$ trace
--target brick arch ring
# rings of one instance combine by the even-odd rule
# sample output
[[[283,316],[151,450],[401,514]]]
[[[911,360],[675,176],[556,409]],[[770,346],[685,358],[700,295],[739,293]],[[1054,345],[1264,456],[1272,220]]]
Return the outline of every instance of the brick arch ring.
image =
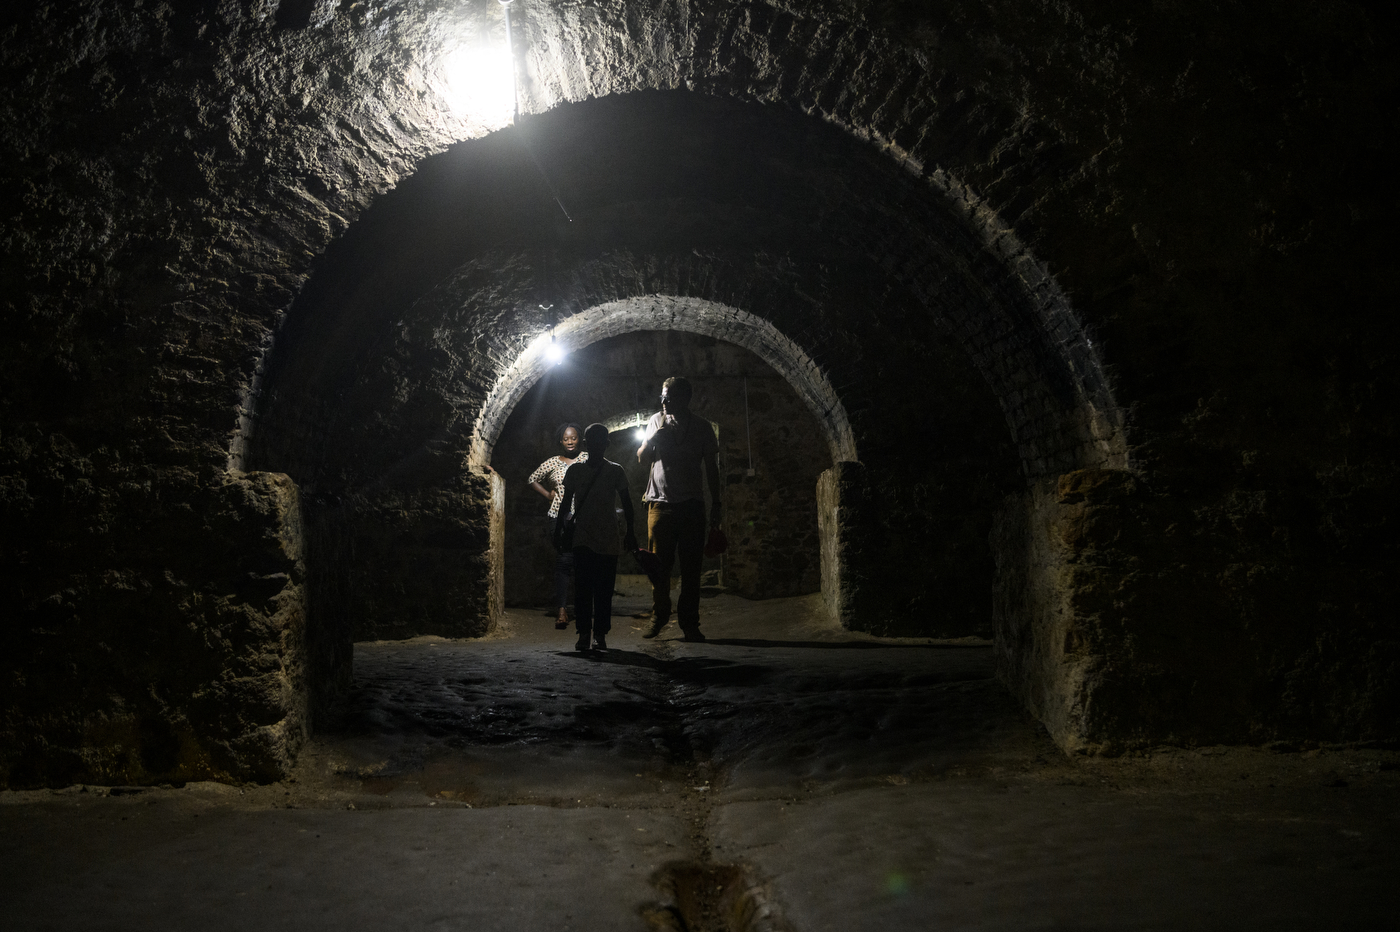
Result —
[[[699,298],[659,295],[647,295],[602,303],[577,313],[537,336],[499,376],[482,405],[472,429],[468,458],[471,465],[487,466],[503,425],[518,402],[552,365],[548,355],[552,344],[566,352],[576,351],[600,340],[632,332],[677,330],[708,336],[744,347],[754,353],[788,381],[818,421],[834,463],[858,460],[854,435],[846,411],[828,377],[806,352],[768,320],[736,308]]]

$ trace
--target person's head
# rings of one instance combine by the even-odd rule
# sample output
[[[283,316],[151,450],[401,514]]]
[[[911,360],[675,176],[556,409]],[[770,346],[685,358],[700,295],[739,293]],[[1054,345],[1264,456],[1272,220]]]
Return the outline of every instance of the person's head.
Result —
[[[664,381],[661,396],[663,410],[669,414],[673,414],[688,411],[693,394],[691,383],[683,377],[672,376]]]
[[[593,423],[588,426],[584,433],[584,445],[589,454],[590,460],[601,459],[609,444],[610,433],[607,427],[601,423]]]
[[[556,439],[570,456],[576,452],[581,442],[583,432],[577,424],[569,422],[559,426],[556,431]]]

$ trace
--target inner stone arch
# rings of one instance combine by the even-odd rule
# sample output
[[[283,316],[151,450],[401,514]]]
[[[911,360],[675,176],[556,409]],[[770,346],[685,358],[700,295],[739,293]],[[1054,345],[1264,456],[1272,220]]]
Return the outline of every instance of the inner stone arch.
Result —
[[[608,302],[571,316],[534,339],[520,356],[497,378],[473,426],[469,457],[471,465],[488,466],[498,433],[521,397],[537,382],[551,364],[547,356],[551,341],[568,353],[602,339],[636,331],[677,330],[714,337],[749,349],[789,381],[817,419],[834,463],[858,460],[854,435],[846,410],[827,376],[799,346],[768,321],[753,314],[708,300],[681,296],[651,295]]]
[[[850,627],[858,610],[853,591],[853,580],[863,577],[860,568],[849,565],[850,531],[860,518],[851,514],[862,506],[837,480],[839,469],[859,467],[856,437],[844,405],[827,373],[795,342],[768,319],[713,300],[678,295],[650,294],[609,301],[586,308],[539,332],[510,363],[499,370],[472,426],[467,466],[490,470],[496,441],[519,402],[555,364],[551,357],[561,350],[566,356],[601,341],[632,333],[677,331],[714,338],[750,351],[788,383],[814,419],[832,466],[821,474],[811,501],[817,511],[817,574],[829,613]],[[503,575],[509,571],[504,560],[493,561],[493,573]],[[620,423],[633,421],[642,414],[640,408],[622,416]],[[492,586],[505,592],[505,582],[492,580]],[[725,488],[707,491],[725,498]],[[633,489],[634,499],[640,500],[642,489]]]
[[[505,597],[508,608],[558,608],[555,556],[549,541],[552,528],[545,501],[527,484],[534,471],[559,451],[558,432],[562,425],[601,422],[615,433],[606,456],[622,466],[635,505],[646,490],[648,473],[635,456],[640,430],[657,411],[657,396],[666,377],[684,373],[694,389],[693,413],[708,422],[718,442],[719,492],[730,549],[723,555],[707,557],[703,565],[707,585],[750,600],[812,595],[821,592],[821,543],[816,493],[822,473],[833,468],[830,446],[815,415],[790,380],[749,349],[731,341],[679,329],[631,331],[576,348],[543,375],[519,401],[501,429],[492,452],[491,469],[505,484]],[[639,541],[647,541],[647,510],[639,506],[633,526]],[[623,560],[624,572],[636,572],[630,560]]]

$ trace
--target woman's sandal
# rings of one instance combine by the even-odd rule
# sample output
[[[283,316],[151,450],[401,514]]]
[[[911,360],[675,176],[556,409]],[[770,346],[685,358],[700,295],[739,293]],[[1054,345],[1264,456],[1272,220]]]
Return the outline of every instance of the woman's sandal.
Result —
[[[556,619],[555,628],[559,630],[567,629],[569,622],[567,616]]]

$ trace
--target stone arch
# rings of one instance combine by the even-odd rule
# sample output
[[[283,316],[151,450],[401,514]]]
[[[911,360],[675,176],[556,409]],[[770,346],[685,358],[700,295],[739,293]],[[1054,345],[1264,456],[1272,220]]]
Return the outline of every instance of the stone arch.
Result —
[[[1002,219],[948,172],[917,164],[830,114],[807,109],[807,114],[681,92],[628,94],[558,106],[515,127],[420,162],[418,173],[383,198],[329,255],[327,266],[349,261],[368,240],[383,248],[382,268],[403,257],[396,285],[415,308],[433,305],[441,282],[473,273],[471,257],[511,248],[522,260],[479,290],[492,304],[440,304],[440,319],[461,323],[467,344],[429,346],[438,337],[392,336],[391,305],[375,305],[363,279],[320,291],[313,280],[263,361],[268,403],[254,397],[229,452],[234,467],[284,471],[334,492],[442,487],[464,459],[480,464],[489,451],[475,442],[477,416],[496,385],[494,376],[510,367],[548,325],[536,308],[540,284],[529,265],[541,252],[573,252],[574,275],[553,295],[563,317],[612,301],[651,295],[709,300],[753,315],[766,291],[781,290],[791,260],[745,227],[757,217],[760,231],[784,230],[800,243],[796,265],[816,268],[833,252],[899,288],[957,343],[995,397],[1018,454],[1023,480],[1033,488],[1074,469],[1128,466],[1124,422],[1094,343],[1056,283]],[[636,219],[659,224],[664,191],[630,202],[619,191],[633,176],[626,159],[609,158],[607,172],[597,172],[610,132],[667,121],[693,129],[736,120],[786,149],[776,164],[780,182],[756,214],[729,204],[691,200],[669,201],[740,243],[729,252],[716,244],[607,242],[602,257],[573,243],[554,249],[541,216],[512,217],[504,207],[532,171],[524,159],[497,174],[508,183],[478,183],[486,209],[455,225],[440,217],[454,246],[426,249],[411,235],[392,243],[384,231],[437,182],[485,152],[500,155],[530,136],[536,149],[568,145],[574,176],[555,179],[614,228]],[[366,369],[375,363],[375,341],[438,356],[424,371],[450,390],[435,393],[442,411],[418,410],[418,435],[398,430],[405,407],[375,415],[373,427],[404,441],[376,465],[374,455],[340,463],[326,461],[327,435],[357,420],[343,417]],[[787,322],[780,326],[844,394],[862,389],[861,353],[875,353],[875,343],[856,345],[853,356],[829,339],[825,350]],[[764,286],[735,274],[740,254],[758,255],[769,265]],[[832,494],[862,501],[860,475],[833,479]],[[484,575],[473,584],[485,592],[498,592]],[[469,215],[449,199],[436,209]],[[1027,568],[1015,557],[1006,563],[1018,577]],[[861,430],[848,410],[855,447]],[[601,269],[630,250],[632,260]],[[490,596],[474,601],[489,616]]]
[[[611,431],[643,428],[651,415],[655,413],[651,408],[638,408],[634,407],[605,417],[600,421]]]
[[[68,44],[119,73],[160,72],[161,81],[132,80],[103,127],[137,123],[126,145],[101,128],[111,180],[80,188],[93,206],[83,214],[131,218],[114,226],[102,286],[84,278],[45,290],[56,303],[79,293],[89,309],[122,306],[134,294],[143,311],[189,338],[167,342],[141,327],[92,341],[91,371],[133,372],[128,384],[165,386],[133,397],[133,409],[160,413],[131,419],[131,448],[192,501],[223,487],[277,486],[249,498],[272,536],[297,536],[296,488],[244,470],[291,472],[306,504],[311,589],[354,540],[332,520],[345,501],[394,477],[355,471],[356,463],[317,463],[315,449],[289,450],[286,437],[324,438],[350,380],[343,371],[298,387],[278,367],[301,351],[308,370],[332,369],[335,328],[318,332],[305,311],[317,303],[313,257],[356,235],[370,215],[428,170],[432,157],[464,139],[483,143],[484,125],[448,111],[435,86],[436,63],[452,37],[485,26],[499,8],[489,4],[321,5],[303,28],[283,28],[259,5],[181,12],[174,32],[157,6],[124,12],[122,29],[96,15],[67,30],[57,18],[17,48],[18,62]],[[793,16],[759,2],[646,1],[558,10],[541,4],[520,22],[528,55],[544,55],[539,39],[553,35],[580,65],[556,81],[539,68],[524,97],[539,124],[567,110],[656,90],[764,104],[765,115],[813,114],[905,178],[909,187],[870,216],[936,195],[943,215],[967,214],[961,248],[934,263],[912,246],[887,252],[889,276],[941,295],[948,270],[962,287],[979,287],[980,267],[1004,283],[1007,268],[1024,283],[1021,306],[1035,326],[997,325],[970,342],[993,373],[1014,350],[1038,359],[1056,331],[1036,308],[1042,271],[961,183],[965,153],[1005,152],[989,193],[1008,224],[1036,197],[1039,140],[949,71],[832,14]],[[1004,398],[1029,476],[1048,475],[1065,464],[1103,461],[1093,449],[1108,436],[1074,412],[1105,410],[1092,369],[1072,363],[1083,344],[1071,323],[1064,333],[1072,347],[1047,393],[1021,391],[1009,377]],[[88,175],[87,158],[62,137],[33,129],[34,152],[62,155],[55,191]],[[258,633],[248,651],[284,658],[295,682],[303,661],[273,634]],[[456,438],[428,437],[420,452],[458,465]],[[39,238],[56,250],[97,248],[96,240],[48,231]],[[204,626],[174,595],[164,595],[175,628]],[[239,743],[256,733],[210,725],[200,741]],[[187,709],[208,683],[176,690],[169,707]],[[137,514],[147,503],[114,480],[109,489]],[[237,594],[221,570],[201,577],[211,592]],[[900,245],[898,231],[868,237],[875,253]],[[270,432],[259,422],[279,406],[290,416]],[[365,321],[336,296],[346,330]],[[247,660],[210,660],[224,675]],[[432,539],[449,543],[463,537],[447,526]],[[51,269],[89,267],[54,257]],[[1060,403],[1079,394],[1094,400],[1089,406]],[[153,213],[138,204],[171,205]],[[311,598],[312,619],[325,614]],[[287,602],[302,597],[289,583]]]
[[[1026,244],[1020,221],[1053,180],[1070,169],[1065,144],[968,77],[983,63],[980,50],[961,47],[947,60],[933,58],[866,24],[821,7],[799,12],[752,0],[724,4],[695,0],[653,0],[619,7],[515,4],[515,62],[520,85],[521,122],[505,134],[521,132],[571,106],[658,90],[688,92],[707,99],[741,101],[818,118],[901,172],[957,224],[965,242],[935,261],[900,231],[867,224],[870,247],[893,277],[937,304],[946,290],[948,266],[963,267],[958,287],[994,291],[1005,310],[1001,320],[958,320],[956,308],[945,312],[1002,402],[1029,481],[1053,477],[1076,468],[1128,467],[1124,414],[1116,403],[1097,348],[1054,278]],[[497,126],[454,108],[445,93],[441,64],[467,35],[503,37],[499,9],[488,6],[375,12],[373,36],[363,18],[327,11],[278,52],[295,71],[300,55],[374,63],[365,77],[402,71],[399,83],[363,83],[358,73],[326,90],[327,124],[300,129],[306,146],[293,158],[306,183],[291,185],[281,203],[258,208],[289,219],[284,231],[293,238],[287,263],[304,274],[306,259],[342,234],[369,202],[422,170],[433,155],[461,141],[481,140]],[[259,459],[247,453],[267,376],[287,332],[263,335],[251,355],[232,432],[227,438],[229,467],[240,471]],[[1049,389],[1032,374],[1051,355],[1057,384]],[[966,167],[995,166],[978,174],[980,188],[968,183]],[[292,330],[301,310],[291,309]]]
[[[731,528],[731,562],[707,557],[706,570],[722,574],[727,586],[751,599],[788,595],[804,576],[809,577],[801,594],[820,590],[823,574],[839,573],[836,535],[821,535],[819,477],[837,463],[853,463],[858,457],[855,436],[841,400],[827,375],[800,346],[764,317],[704,299],[653,294],[615,300],[584,308],[532,339],[514,360],[496,370],[494,383],[469,430],[469,463],[509,478],[523,475],[518,458],[520,443],[513,442],[503,464],[494,457],[496,442],[521,401],[552,367],[551,352],[565,352],[561,366],[591,344],[632,334],[678,332],[703,336],[738,349],[771,378],[787,383],[787,395],[807,416],[800,421],[810,432],[802,434],[808,453],[800,467],[774,474],[760,469],[759,478],[727,480],[726,438],[719,423],[736,412],[716,395],[702,390],[700,410],[720,439],[720,487],[706,491],[724,501],[724,513],[740,519]],[[531,597],[525,579],[537,578],[551,553],[530,535],[516,536],[529,520],[516,497],[507,496],[505,521],[509,538],[500,570],[506,576],[501,588],[516,605]],[[633,484],[634,500],[646,489],[646,473],[627,452],[609,455],[623,464]],[[657,409],[629,408],[606,420],[615,428],[644,423]],[[685,368],[665,373],[652,370],[644,378],[655,388],[665,374],[688,374],[701,385],[716,378]],[[754,495],[756,482],[759,488],[785,487],[781,503]],[[625,438],[614,446],[619,452],[636,447]],[[645,541],[645,505],[637,533]],[[765,570],[756,569],[755,556],[763,551]],[[744,425],[733,436],[744,437]]]
[[[563,242],[539,213],[509,214],[539,182],[519,152],[523,131],[506,131],[428,161],[329,256],[320,280],[344,275],[345,283],[324,290],[314,281],[267,359],[273,397],[247,416],[230,449],[235,466],[308,475],[308,468],[266,452],[294,441],[277,437],[277,405],[294,396],[349,397],[329,361],[341,348],[364,358],[398,340],[384,319],[392,302],[408,302],[473,333],[471,346],[449,350],[438,376],[462,383],[453,394],[452,429],[433,443],[473,447],[468,432],[502,362],[519,357],[551,322],[532,308],[547,298],[560,320],[606,302],[653,294],[711,301],[765,317],[758,305],[791,290],[794,277],[833,259],[864,264],[873,279],[896,285],[960,346],[997,398],[1029,482],[1081,468],[1124,468],[1128,462],[1124,422],[1092,340],[1049,275],[1024,254],[1008,255],[1009,233],[988,244],[975,214],[841,133],[791,113],[730,103],[705,104],[681,95],[636,95],[562,107],[530,123],[535,148],[568,149],[570,166],[559,166],[560,182],[586,209]],[[771,139],[768,165],[754,165],[756,208],[713,200],[676,201],[668,190],[631,192],[626,181],[676,154],[637,134],[637,125],[710,134],[726,124],[751,133],[756,145]],[[815,345],[832,334],[831,320],[807,321],[796,307],[779,326],[834,384],[858,384],[862,378],[849,354]],[[510,192],[483,214],[467,199],[428,203],[433,188],[477,175],[474,188]],[[470,257],[498,253],[502,242],[550,243],[520,250],[493,283],[478,281],[484,266]],[[460,243],[454,253],[409,232],[396,243],[385,242],[387,225],[403,221],[410,211],[440,240]],[[396,269],[390,286],[367,280],[365,269],[334,270],[336,262]],[[704,223],[708,240],[678,242],[666,224]],[[314,441],[335,418],[325,409],[297,425]],[[609,231],[625,225],[657,233],[642,249]],[[865,288],[871,314],[881,314],[879,289]],[[588,165],[606,160],[613,168],[604,177],[588,173]],[[806,301],[811,315],[830,315],[820,298]],[[485,170],[483,161],[511,159],[517,164]],[[468,455],[480,463],[486,450],[477,444]],[[797,291],[823,283],[810,275]],[[314,366],[296,362],[298,353],[315,358]],[[695,162],[714,154],[701,144]],[[366,260],[365,241],[379,252]],[[402,293],[385,300],[386,287]]]
[[[764,318],[737,309],[698,298],[652,295],[608,302],[573,315],[536,337],[499,375],[481,407],[472,428],[469,459],[473,465],[487,466],[498,433],[521,397],[535,384],[551,363],[546,357],[552,340],[565,351],[578,350],[598,340],[639,330],[680,330],[715,337],[751,350],[791,383],[821,425],[833,462],[858,460],[854,436],[845,409],[823,370],[795,343]]]
[[[1079,468],[1128,468],[1125,414],[1117,405],[1097,349],[1054,278],[1013,227],[1037,198],[1036,190],[1064,157],[1064,145],[1002,104],[980,99],[981,90],[962,73],[861,24],[842,22],[827,11],[801,12],[764,3],[740,2],[720,6],[684,0],[662,0],[648,7],[616,11],[596,6],[532,8],[518,21],[523,111],[543,114],[568,103],[651,89],[677,89],[788,108],[818,118],[867,143],[917,179],[958,219],[976,247],[953,259],[970,265],[974,278],[987,282],[986,260],[991,259],[1018,284],[1019,293],[1006,302],[1009,317],[1031,317],[1053,345],[1079,416],[1057,428],[1076,437],[1078,445],[1042,443],[1048,421],[1056,420],[1055,403],[1037,396],[1037,386],[1023,376],[1029,350],[1018,322],[959,322],[971,354],[1002,400],[1012,432],[1022,450],[1023,468],[1031,481]],[[939,276],[928,277],[928,259],[895,232],[873,236],[890,274],[931,298],[940,288]],[[1000,166],[986,192],[975,191],[950,163],[949,154],[958,149],[963,159],[977,152]]]

